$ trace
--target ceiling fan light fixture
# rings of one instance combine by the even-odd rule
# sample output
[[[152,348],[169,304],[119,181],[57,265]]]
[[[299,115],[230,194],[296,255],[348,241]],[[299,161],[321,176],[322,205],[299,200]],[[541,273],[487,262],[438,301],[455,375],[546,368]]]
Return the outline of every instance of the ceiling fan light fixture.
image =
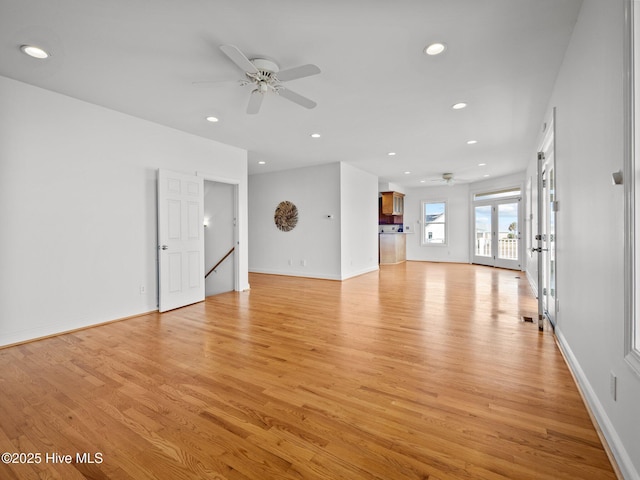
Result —
[[[426,55],[433,56],[438,55],[442,53],[446,50],[446,45],[443,43],[437,42],[429,45],[424,48],[424,52]]]
[[[453,185],[454,182],[453,173],[443,173],[442,175],[442,179],[446,185]]]
[[[46,51],[38,46],[30,45],[21,45],[20,50],[25,54],[33,58],[40,59],[46,59],[51,55]]]

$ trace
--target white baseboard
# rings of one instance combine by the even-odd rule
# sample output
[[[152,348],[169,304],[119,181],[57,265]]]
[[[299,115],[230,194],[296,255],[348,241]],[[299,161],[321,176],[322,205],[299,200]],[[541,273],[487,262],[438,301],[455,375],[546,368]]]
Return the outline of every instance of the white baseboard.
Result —
[[[345,280],[369,273],[376,271],[379,271],[379,267],[377,264],[374,266],[363,269],[354,271],[342,276],[341,280]]]
[[[310,278],[341,281],[368,273],[379,270],[378,264],[375,266],[351,272],[345,275],[322,274],[318,273],[286,270],[268,269],[260,269],[250,268],[249,273],[255,273],[277,275],[298,277],[305,278]]]
[[[311,278],[323,279],[328,280],[342,280],[339,275],[333,275],[321,274],[310,272],[304,272],[287,270],[267,269],[260,269],[250,268],[249,271],[251,273],[255,273],[275,275],[290,276],[296,277]]]
[[[564,356],[577,382],[583,397],[587,403],[587,407],[598,425],[609,450],[613,456],[619,471],[625,480],[640,480],[640,474],[635,468],[624,446],[599,399],[596,394],[561,331],[556,329],[556,338]]]

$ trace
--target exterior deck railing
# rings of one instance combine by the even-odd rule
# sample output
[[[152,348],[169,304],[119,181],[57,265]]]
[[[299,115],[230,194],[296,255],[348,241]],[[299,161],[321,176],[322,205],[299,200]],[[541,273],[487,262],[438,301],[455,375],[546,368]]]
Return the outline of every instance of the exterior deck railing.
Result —
[[[518,238],[502,238],[498,240],[498,258],[505,259],[509,259],[518,260]],[[475,254],[477,256],[484,256],[488,257],[492,255],[491,250],[491,238],[486,238],[482,237],[476,239]]]

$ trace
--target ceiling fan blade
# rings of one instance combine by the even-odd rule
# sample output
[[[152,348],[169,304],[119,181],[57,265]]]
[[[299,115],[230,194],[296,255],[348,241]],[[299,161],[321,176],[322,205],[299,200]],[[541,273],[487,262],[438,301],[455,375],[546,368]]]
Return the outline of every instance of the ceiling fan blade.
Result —
[[[242,86],[247,84],[246,80],[222,80],[218,81],[215,80],[211,81],[200,81],[192,82],[192,85],[196,87],[212,87],[219,86],[236,84],[237,85]]]
[[[302,78],[314,75],[321,73],[320,69],[315,65],[311,64],[307,64],[301,66],[281,71],[276,74],[277,77],[280,82],[286,82],[295,79]]]
[[[317,103],[301,95],[283,87],[282,87],[277,90],[277,92],[279,95],[293,102],[306,108],[311,109],[315,107]]]
[[[236,64],[242,71],[250,73],[256,73],[259,71],[255,66],[236,46],[232,45],[221,45],[219,49]]]
[[[259,111],[264,98],[264,94],[255,89],[251,94],[247,109],[247,114],[257,114]]]

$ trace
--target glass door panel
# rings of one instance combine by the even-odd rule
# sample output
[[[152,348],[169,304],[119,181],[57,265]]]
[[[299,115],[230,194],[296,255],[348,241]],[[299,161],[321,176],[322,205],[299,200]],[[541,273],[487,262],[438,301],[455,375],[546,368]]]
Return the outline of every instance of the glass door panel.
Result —
[[[551,323],[555,326],[556,306],[556,292],[555,239],[556,235],[555,228],[555,171],[553,163],[553,155],[546,164],[547,168],[543,174],[543,185],[544,203],[543,220],[544,218],[542,239],[543,287],[542,291],[543,295],[543,311]]]
[[[475,224],[474,235],[474,263],[488,265],[493,265],[492,240],[492,205],[481,205],[474,207],[474,219]]]
[[[497,258],[509,260],[518,260],[518,244],[519,231],[518,224],[518,202],[514,203],[499,204],[497,209],[498,219],[498,247]]]

